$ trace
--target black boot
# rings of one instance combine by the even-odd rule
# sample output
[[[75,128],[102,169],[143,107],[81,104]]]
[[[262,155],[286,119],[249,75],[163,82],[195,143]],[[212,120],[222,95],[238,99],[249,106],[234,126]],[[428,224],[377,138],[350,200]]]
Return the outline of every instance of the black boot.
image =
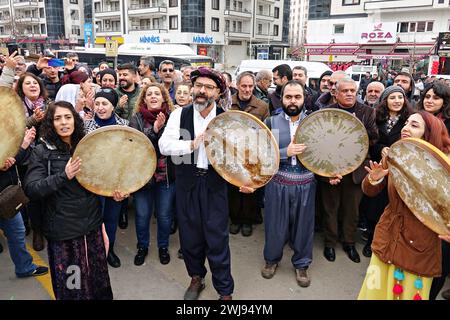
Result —
[[[114,245],[112,244],[110,244],[109,250],[107,258],[107,261],[110,266],[114,268],[118,268],[121,266],[121,262],[119,258],[114,252]]]

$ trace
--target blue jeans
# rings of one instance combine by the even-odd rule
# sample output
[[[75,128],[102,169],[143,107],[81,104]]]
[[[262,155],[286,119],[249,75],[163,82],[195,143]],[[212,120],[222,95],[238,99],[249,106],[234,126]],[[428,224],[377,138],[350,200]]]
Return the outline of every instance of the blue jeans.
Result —
[[[28,252],[26,248],[25,237],[25,228],[22,216],[19,212],[16,216],[10,219],[0,219],[0,229],[2,229],[7,239],[10,256],[12,260],[15,265],[15,271],[16,275],[21,276],[29,274],[33,272],[37,267],[32,261],[33,260],[31,256]]]
[[[158,248],[168,248],[171,224],[175,213],[175,184],[173,183],[168,186],[165,181],[156,183],[149,187],[145,187],[133,194],[135,209],[136,231],[138,243],[138,248],[148,248],[150,243],[150,220],[155,206],[156,207],[157,229],[157,238]]]
[[[122,202],[116,202],[113,198],[100,196],[99,198],[101,203],[101,207],[103,215],[103,220],[105,225],[105,229],[109,239],[110,245],[114,245],[116,237],[116,232],[119,220],[119,216],[121,211]]]

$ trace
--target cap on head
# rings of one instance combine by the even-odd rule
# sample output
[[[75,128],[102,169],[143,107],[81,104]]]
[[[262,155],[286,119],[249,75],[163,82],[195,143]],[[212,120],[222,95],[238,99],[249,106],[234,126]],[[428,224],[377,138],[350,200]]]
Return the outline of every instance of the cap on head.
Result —
[[[217,71],[216,70],[205,67],[199,67],[199,68],[191,72],[190,77],[192,84],[193,82],[193,85],[197,78],[202,77],[206,77],[211,79],[215,82],[218,87],[220,91],[220,95],[221,94],[225,93],[227,88],[226,86],[226,82],[222,74]]]

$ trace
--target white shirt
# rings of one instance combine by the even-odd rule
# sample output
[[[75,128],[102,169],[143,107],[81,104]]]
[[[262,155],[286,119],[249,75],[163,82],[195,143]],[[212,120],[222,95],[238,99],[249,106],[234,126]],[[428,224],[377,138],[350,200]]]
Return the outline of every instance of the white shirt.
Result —
[[[301,117],[300,117],[294,122],[292,122],[290,117],[289,116],[285,114],[285,117],[288,122],[289,122],[290,132],[290,136],[293,138],[299,125],[301,120]],[[292,156],[291,159],[291,165],[295,166],[297,163],[297,158],[296,156]]]
[[[196,137],[187,137],[184,135],[185,140],[179,140],[181,135],[180,126],[182,108],[176,108],[171,114],[165,129],[159,141],[159,146],[161,154],[168,156],[179,156],[193,153],[191,152],[191,142]],[[205,119],[194,107],[194,132],[195,136],[199,135],[205,131],[208,124],[216,115],[216,105],[215,105]],[[195,152],[198,152],[197,165],[196,163],[197,168],[208,169],[208,160],[204,144],[202,142],[199,147]]]

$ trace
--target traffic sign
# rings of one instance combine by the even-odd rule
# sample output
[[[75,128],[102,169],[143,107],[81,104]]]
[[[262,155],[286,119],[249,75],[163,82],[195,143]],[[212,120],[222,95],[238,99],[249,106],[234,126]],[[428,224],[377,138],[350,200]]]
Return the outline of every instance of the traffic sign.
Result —
[[[105,53],[106,57],[117,57],[118,53],[118,44],[116,40],[109,40],[105,42],[106,46],[106,51]]]

